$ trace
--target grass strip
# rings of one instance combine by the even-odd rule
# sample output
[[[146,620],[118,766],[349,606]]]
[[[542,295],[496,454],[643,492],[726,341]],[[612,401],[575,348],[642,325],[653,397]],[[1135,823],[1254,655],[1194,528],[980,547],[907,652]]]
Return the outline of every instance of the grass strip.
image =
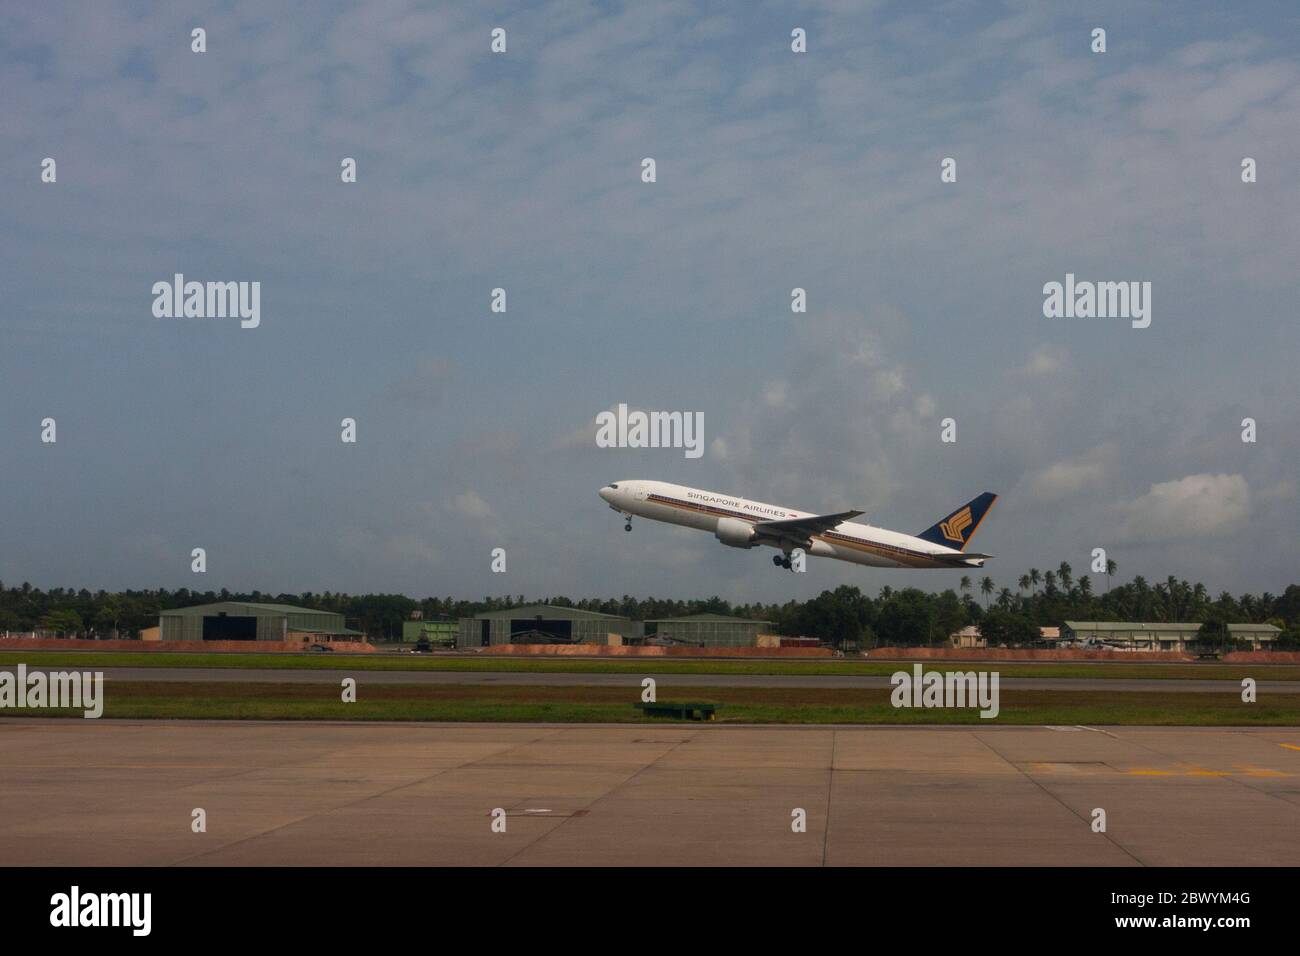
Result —
[[[546,722],[569,723],[664,723],[666,719],[647,717],[634,707],[640,689],[599,687],[359,685],[357,703],[342,703],[339,690],[323,684],[113,682],[106,688],[104,717],[126,719],[214,719],[249,720]],[[1125,692],[1103,699],[1091,691],[1002,690],[998,718],[982,720],[975,709],[921,709],[892,707],[889,689],[847,689],[692,687],[678,691],[660,686],[659,700],[711,701],[720,704],[716,723],[1037,725],[1300,726],[1300,694],[1276,694],[1246,705],[1237,693],[1159,692]],[[0,716],[81,717],[80,710],[5,710]]]
[[[279,670],[528,673],[615,673],[660,675],[683,674],[887,676],[899,670],[911,671],[913,663],[923,663],[925,670],[997,671],[1002,677],[1068,678],[1190,679],[1240,680],[1245,677],[1272,680],[1300,680],[1300,666],[1257,664],[1136,664],[1101,662],[1017,663],[993,661],[866,661],[860,660],[758,661],[657,659],[635,660],[587,659],[544,660],[489,657],[423,657],[408,655],[257,654],[184,652],[60,651],[0,652],[0,665],[26,664],[83,670],[111,667],[218,668]]]

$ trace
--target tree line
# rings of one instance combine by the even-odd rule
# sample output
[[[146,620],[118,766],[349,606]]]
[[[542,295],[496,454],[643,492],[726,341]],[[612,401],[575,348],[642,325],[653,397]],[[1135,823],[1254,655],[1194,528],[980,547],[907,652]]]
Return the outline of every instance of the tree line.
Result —
[[[777,634],[810,636],[839,645],[853,642],[863,647],[937,645],[965,626],[978,625],[990,644],[1023,644],[1038,639],[1038,628],[1058,626],[1065,620],[1098,620],[1199,623],[1214,634],[1230,623],[1271,623],[1283,630],[1278,647],[1300,647],[1300,585],[1290,584],[1281,595],[1222,592],[1213,598],[1204,585],[1170,577],[1154,584],[1141,576],[1111,587],[1115,567],[1110,561],[1100,592],[1088,575],[1075,577],[1068,562],[1046,572],[1031,568],[1010,586],[999,586],[992,577],[962,577],[958,586],[934,593],[915,588],[883,587],[874,599],[855,586],[843,585],[806,601],[733,604],[723,599],[593,598],[502,596],[474,600],[428,597],[419,600],[400,594],[290,593],[172,590],[91,591],[60,588],[44,591],[27,583],[14,588],[0,584],[0,632],[44,630],[71,636],[132,637],[157,624],[160,611],[223,601],[288,604],[343,614],[348,625],[378,641],[400,638],[402,623],[418,611],[425,620],[454,619],[538,602],[622,616],[641,621],[702,613],[713,613],[769,621]]]

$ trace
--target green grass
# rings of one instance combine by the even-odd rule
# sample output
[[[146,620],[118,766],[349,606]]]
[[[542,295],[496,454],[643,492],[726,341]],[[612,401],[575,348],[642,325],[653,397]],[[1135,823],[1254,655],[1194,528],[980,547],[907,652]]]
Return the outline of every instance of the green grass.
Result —
[[[633,706],[639,701],[639,688],[578,687],[361,685],[356,704],[341,702],[340,689],[325,685],[116,682],[106,688],[104,717],[124,719],[173,719],[611,723],[664,723],[666,719],[647,717]],[[682,695],[660,691],[659,700],[686,699],[719,703],[717,723],[862,724],[1099,725],[1300,726],[1300,694],[1274,695],[1257,704],[1243,704],[1237,693],[1130,692],[1099,700],[1097,694],[1079,691],[1001,691],[1001,712],[995,720],[980,719],[977,710],[894,709],[888,689],[843,689],[692,687]],[[5,710],[3,716],[81,716],[81,711]]]
[[[581,659],[548,660],[492,657],[425,657],[412,655],[258,654],[183,652],[60,651],[0,652],[0,665],[25,664],[83,669],[113,667],[300,669],[335,671],[427,671],[525,673],[548,672],[578,673],[787,675],[863,675],[886,676],[917,662],[845,660],[773,661],[692,660],[662,658],[637,660]],[[1274,680],[1300,680],[1300,666],[1255,664],[1158,664],[1094,662],[1014,663],[995,661],[967,662],[936,660],[919,662],[930,669],[995,670],[1005,677],[1181,679],[1239,679],[1249,676]]]

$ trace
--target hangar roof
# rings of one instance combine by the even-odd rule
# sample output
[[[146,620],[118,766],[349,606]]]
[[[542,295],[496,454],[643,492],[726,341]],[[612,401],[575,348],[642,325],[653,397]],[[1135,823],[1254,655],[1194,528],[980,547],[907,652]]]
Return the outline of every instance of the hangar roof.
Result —
[[[701,613],[676,617],[650,620],[645,623],[710,623],[755,624],[768,624],[772,622],[765,620],[747,619],[733,616],[711,613]]]
[[[1183,623],[1163,622],[1119,622],[1065,621],[1064,625],[1074,631],[1148,631],[1153,632],[1198,630],[1202,625],[1198,622]]]
[[[247,611],[250,616],[270,616],[288,614],[336,614],[337,612],[279,604],[226,601],[174,609],[164,609],[159,613],[164,616],[190,615],[206,616],[214,613],[217,608],[233,608]]]
[[[534,604],[506,610],[482,612],[473,616],[476,619],[503,619],[512,620],[541,617],[545,619],[559,620],[572,619],[596,619],[626,621],[631,619],[622,616],[612,615],[570,607],[564,607],[545,604]]]

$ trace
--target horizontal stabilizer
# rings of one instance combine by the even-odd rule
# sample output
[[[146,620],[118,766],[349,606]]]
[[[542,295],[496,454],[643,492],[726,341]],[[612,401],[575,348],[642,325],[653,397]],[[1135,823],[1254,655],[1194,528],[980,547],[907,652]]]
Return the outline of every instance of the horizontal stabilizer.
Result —
[[[934,560],[950,564],[954,567],[966,567],[975,566],[973,562],[991,559],[993,555],[977,553],[944,554],[940,553],[929,556]]]

